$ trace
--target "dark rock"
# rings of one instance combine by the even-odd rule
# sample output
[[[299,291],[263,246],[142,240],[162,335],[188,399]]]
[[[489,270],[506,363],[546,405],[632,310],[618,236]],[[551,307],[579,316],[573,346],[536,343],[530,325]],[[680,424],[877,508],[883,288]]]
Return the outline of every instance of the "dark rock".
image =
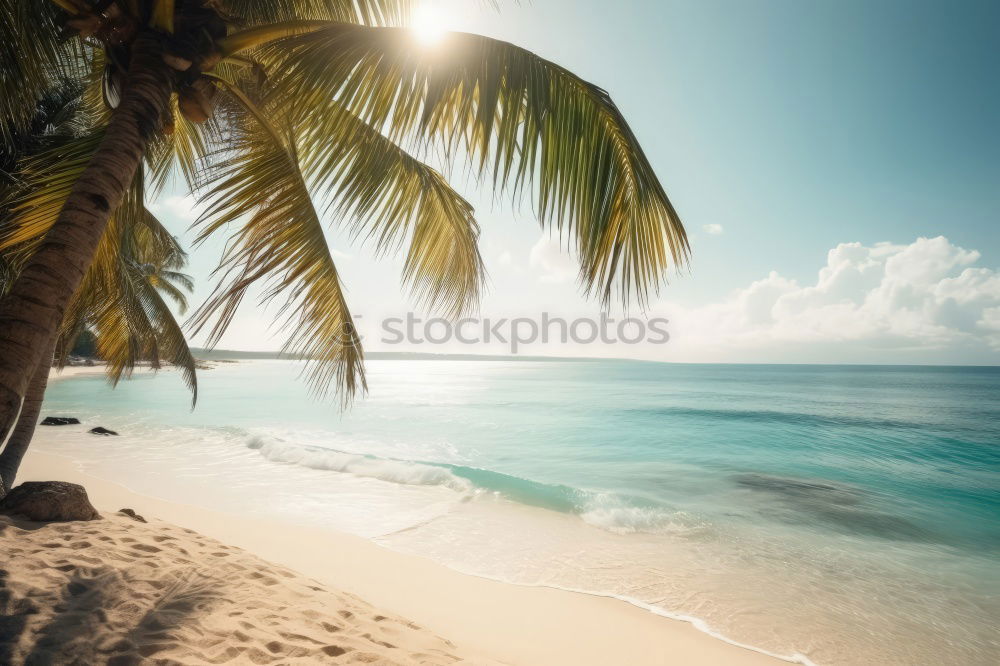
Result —
[[[118,514],[126,516],[131,518],[139,522],[146,523],[146,519],[142,516],[136,513],[133,509],[128,508],[124,508],[119,510]]]
[[[64,425],[79,424],[80,422],[77,418],[71,417],[61,417],[49,416],[44,418],[40,425],[46,425],[55,426]]]
[[[100,426],[98,426],[89,430],[90,433],[99,435],[112,436],[116,436],[119,434],[117,432]]]
[[[84,487],[78,484],[56,481],[45,481],[41,482],[26,482],[12,489],[0,502],[0,511],[10,514],[18,514],[30,520],[39,522],[89,520],[99,519],[100,515],[90,502]]]

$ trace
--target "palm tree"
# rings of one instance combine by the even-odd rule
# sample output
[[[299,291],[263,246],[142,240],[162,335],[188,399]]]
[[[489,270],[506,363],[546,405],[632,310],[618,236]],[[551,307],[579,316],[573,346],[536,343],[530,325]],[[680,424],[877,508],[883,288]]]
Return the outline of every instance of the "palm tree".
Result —
[[[101,122],[73,143],[79,160],[68,161],[39,186],[61,191],[38,224],[43,240],[0,305],[0,439],[12,423],[30,379],[94,256],[111,215],[143,185],[153,197],[170,174],[178,171],[207,208],[199,222],[203,236],[226,230],[231,234],[217,290],[192,319],[196,331],[206,326],[212,344],[222,335],[250,287],[263,283],[265,300],[279,298],[291,332],[284,350],[310,360],[309,380],[319,392],[333,383],[346,399],[365,386],[360,345],[321,222],[329,212],[382,253],[407,245],[403,279],[425,305],[452,316],[475,306],[483,278],[474,209],[421,159],[430,154],[468,157],[473,169],[496,189],[532,199],[541,223],[557,229],[577,249],[584,288],[601,298],[643,299],[658,287],[670,266],[686,262],[688,247],[683,226],[629,127],[606,91],[511,43],[455,32],[435,49],[422,49],[402,26],[410,9],[405,0],[0,0],[0,137],[6,138],[31,117],[36,99],[54,75],[87,83],[87,99],[103,103]]]
[[[105,362],[106,375],[113,384],[131,373],[140,362],[148,362],[151,367],[159,368],[164,360],[177,367],[196,397],[196,362],[187,345],[180,327],[158,292],[174,300],[183,309],[186,305],[184,290],[191,291],[191,278],[173,269],[153,264],[141,264],[122,255],[118,260],[118,273],[109,273],[104,265],[95,263],[88,272],[71,308],[72,315],[64,321],[55,345],[46,352],[31,378],[17,420],[0,454],[0,499],[13,485],[21,462],[31,443],[41,410],[51,366],[65,366],[72,343],[85,328],[95,334],[98,354]]]
[[[180,326],[163,297],[172,300],[182,315],[187,307],[186,295],[193,287],[190,277],[178,271],[186,264],[186,256],[172,236],[150,215],[133,225],[120,208],[110,222],[100,243],[96,257],[70,304],[58,333],[31,378],[16,422],[0,454],[0,498],[12,487],[21,461],[31,442],[40,412],[51,366],[64,367],[75,340],[85,329],[95,335],[97,355],[106,361],[105,371],[112,384],[127,376],[143,361],[157,369],[165,361],[178,368],[192,392],[193,402],[197,397],[196,360],[191,353]],[[8,270],[0,272],[0,294],[13,283],[17,270],[11,266],[18,255],[30,256],[31,249],[22,246],[0,258]]]
[[[129,374],[140,361],[147,361],[157,369],[163,359],[177,366],[196,398],[195,363],[179,326],[162,297],[172,299],[182,315],[187,306],[186,294],[193,286],[189,277],[181,272],[187,257],[176,241],[144,206],[135,201],[127,201],[116,210],[104,233],[93,262],[69,306],[56,338],[52,340],[31,378],[15,425],[0,455],[0,498],[11,487],[22,459],[34,434],[53,359],[62,367],[74,342],[84,329],[95,335],[98,354],[107,361],[106,370],[112,384]],[[34,253],[40,239],[28,211],[44,213],[44,203],[53,193],[34,187],[39,182],[47,182],[46,173],[58,167],[66,156],[64,149],[89,126],[78,84],[62,81],[43,93],[31,124],[18,134],[12,148],[4,153],[4,169],[0,183],[0,241],[0,295],[13,285],[23,265]]]
[[[164,299],[172,299],[182,314],[187,307],[186,294],[194,288],[189,277],[178,271],[186,262],[186,257],[174,238],[151,216],[139,224],[128,224],[120,208],[101,240],[96,258],[71,302],[58,334],[31,378],[16,422],[0,454],[0,498],[12,487],[21,462],[34,434],[53,362],[59,367],[65,366],[71,346],[83,330],[88,330],[95,336],[98,355],[106,361],[105,369],[109,380],[114,384],[131,373],[140,362],[147,362],[155,369],[165,360],[178,368],[192,392],[194,402],[197,397],[196,361],[189,349],[181,329]],[[13,282],[17,270],[10,268],[9,253],[1,260],[8,270],[0,272],[0,293]],[[20,247],[13,255],[31,252]]]

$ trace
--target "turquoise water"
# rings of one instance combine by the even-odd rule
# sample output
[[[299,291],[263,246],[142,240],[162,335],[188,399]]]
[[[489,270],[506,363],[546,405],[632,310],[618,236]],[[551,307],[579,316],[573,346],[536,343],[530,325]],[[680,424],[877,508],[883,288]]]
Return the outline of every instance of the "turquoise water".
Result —
[[[310,399],[294,364],[274,360],[224,364],[200,374],[201,398],[194,412],[176,375],[141,376],[111,391],[100,378],[81,377],[52,385],[44,413],[73,416],[120,431],[123,437],[98,439],[78,431],[61,431],[40,447],[75,457],[89,470],[150,494],[237,510],[254,510],[359,533],[391,548],[424,555],[461,570],[517,583],[554,586],[616,596],[670,616],[682,617],[723,638],[809,664],[995,664],[1000,658],[995,628],[1000,615],[1000,368],[684,365],[615,361],[374,361],[368,362],[371,393],[345,414]]]

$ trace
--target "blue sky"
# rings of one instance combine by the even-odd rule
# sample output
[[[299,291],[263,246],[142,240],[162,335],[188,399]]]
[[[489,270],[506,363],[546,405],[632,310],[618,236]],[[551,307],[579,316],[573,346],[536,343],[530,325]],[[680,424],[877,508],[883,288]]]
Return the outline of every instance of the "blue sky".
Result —
[[[683,361],[998,363],[1000,356],[1000,134],[1000,85],[996,77],[1000,4],[994,2],[796,1],[657,1],[627,2],[540,0],[518,4],[502,1],[499,13],[474,0],[428,2],[446,28],[475,32],[517,43],[607,89],[630,122],[692,236],[694,254],[690,269],[672,281],[646,314],[670,318],[674,339],[662,346],[531,348],[534,353],[637,357]],[[528,209],[518,211],[464,182],[458,187],[477,207],[492,287],[481,308],[483,316],[537,316],[542,310],[573,316],[595,316],[600,308],[578,296],[570,264],[547,245]],[[348,285],[351,307],[368,322],[405,311],[410,305],[398,285],[398,262],[376,262],[334,231],[330,234]],[[274,349],[282,340],[266,335],[267,315],[248,305],[222,347]],[[193,253],[192,268],[204,296],[218,243]],[[188,200],[161,200],[159,214],[178,231],[189,222]],[[421,351],[500,352],[491,348],[427,349]],[[373,330],[367,346],[382,349]]]

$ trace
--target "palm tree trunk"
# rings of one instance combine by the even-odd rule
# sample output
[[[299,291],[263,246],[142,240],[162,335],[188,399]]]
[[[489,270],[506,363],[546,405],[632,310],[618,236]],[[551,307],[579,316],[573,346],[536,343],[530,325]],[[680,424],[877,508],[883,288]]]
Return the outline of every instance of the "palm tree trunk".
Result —
[[[14,421],[31,377],[46,350],[44,342],[54,337],[70,298],[78,287],[93,256],[111,213],[115,210],[132,181],[149,141],[161,127],[173,87],[171,71],[162,60],[162,45],[156,33],[144,32],[137,37],[133,47],[127,82],[119,107],[114,111],[101,144],[86,169],[74,185],[55,223],[0,305],[0,442],[4,438]]]
[[[13,487],[20,464],[33,436],[38,421],[52,363],[52,356],[55,345],[50,343],[47,352],[37,366],[26,392],[16,424],[0,456],[0,499]]]

